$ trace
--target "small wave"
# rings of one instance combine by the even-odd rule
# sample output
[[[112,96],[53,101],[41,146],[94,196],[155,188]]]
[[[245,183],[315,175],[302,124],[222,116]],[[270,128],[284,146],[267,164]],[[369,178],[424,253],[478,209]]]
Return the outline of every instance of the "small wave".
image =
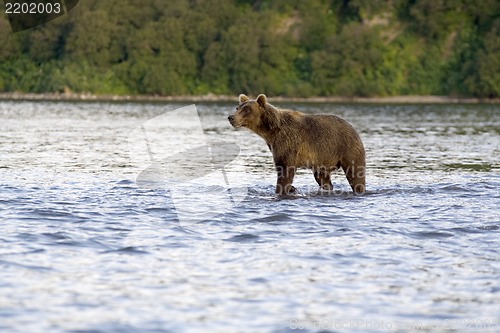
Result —
[[[110,250],[102,252],[103,253],[115,253],[134,254],[149,254],[149,252],[145,251],[133,246],[130,246],[121,248],[118,249]]]
[[[479,234],[491,231],[495,231],[500,230],[500,226],[495,224],[491,225],[471,226],[463,227],[459,227],[447,229],[449,231],[455,233],[477,234]]]
[[[264,217],[256,218],[252,220],[255,222],[271,222],[286,221],[290,221],[291,219],[290,215],[279,213],[278,214],[274,214]]]
[[[485,181],[480,181],[474,182],[469,181],[461,183],[441,183],[425,185],[410,185],[406,186],[402,185],[398,185],[391,187],[381,187],[369,188],[365,194],[361,196],[395,195],[414,194],[434,194],[442,192],[449,193],[455,193],[467,195],[481,193],[485,191],[494,190],[498,189],[499,184],[497,182]]]
[[[151,207],[149,208],[145,208],[145,212],[146,211],[150,213],[166,213],[170,214],[173,212],[175,212],[175,208],[173,207]]]
[[[469,186],[467,185],[469,184],[444,184],[439,186],[439,190],[449,192],[461,192],[475,190]]]
[[[477,229],[485,231],[495,231],[500,229],[500,226],[498,225],[483,225],[485,226],[481,226],[477,227]]]
[[[436,192],[435,186],[428,186],[419,185],[415,186],[409,186],[405,187],[397,186],[393,188],[385,188],[368,190],[365,194],[369,196],[374,195],[390,195],[413,194],[432,194]]]
[[[73,215],[71,212],[59,210],[58,209],[42,208],[36,208],[30,210],[29,213],[35,216],[41,217],[45,218],[56,219],[60,217],[72,217]]]
[[[33,265],[29,265],[21,264],[9,261],[1,260],[0,261],[0,266],[11,266],[19,268],[22,268],[30,270],[41,271],[53,271],[53,269],[49,267],[43,266]]]
[[[131,189],[135,190],[139,188],[145,189],[149,189],[149,187],[140,187],[136,182],[132,180],[131,180],[126,179],[118,181],[114,182],[114,181],[110,183],[110,186],[112,190],[131,190]]]
[[[227,239],[225,241],[242,243],[249,242],[254,242],[260,239],[260,236],[254,235],[253,234],[245,233],[246,234],[241,234],[233,236]]]
[[[456,236],[452,233],[440,231],[424,231],[422,232],[414,232],[410,234],[416,238],[423,239],[429,239],[444,238],[448,238]]]
[[[56,232],[54,233],[42,233],[42,237],[43,236],[49,240],[54,241],[62,241],[71,240],[72,238],[67,234],[63,232]]]
[[[125,179],[123,180],[118,181],[114,184],[119,185],[135,185],[135,181],[129,179]]]
[[[459,227],[455,228],[452,228],[448,229],[450,232],[458,234],[464,233],[465,234],[479,234],[483,232],[484,231],[481,231],[480,227],[476,228],[472,227]]]
[[[81,247],[99,249],[109,249],[109,246],[106,245],[95,239],[78,239],[64,232],[56,232],[52,233],[42,233],[40,236],[44,243],[50,246],[58,246]],[[23,237],[30,239],[31,242],[37,242],[38,236],[36,235],[24,235]]]

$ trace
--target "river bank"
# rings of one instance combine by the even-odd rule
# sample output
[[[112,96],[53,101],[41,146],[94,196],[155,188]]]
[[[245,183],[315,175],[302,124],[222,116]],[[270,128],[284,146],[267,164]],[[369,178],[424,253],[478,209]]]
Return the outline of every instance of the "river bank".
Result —
[[[237,96],[221,95],[207,94],[209,95],[191,95],[170,96],[148,95],[104,95],[69,93],[16,93],[0,93],[0,100],[33,100],[56,101],[99,101],[104,102],[108,101],[153,102],[180,102],[184,101],[193,102],[232,102],[237,101]],[[337,96],[325,97],[310,97],[306,98],[296,97],[270,96],[273,102],[289,102],[312,103],[345,103],[388,104],[490,104],[500,104],[500,98],[488,99],[441,96],[401,96],[379,97],[341,97]]]

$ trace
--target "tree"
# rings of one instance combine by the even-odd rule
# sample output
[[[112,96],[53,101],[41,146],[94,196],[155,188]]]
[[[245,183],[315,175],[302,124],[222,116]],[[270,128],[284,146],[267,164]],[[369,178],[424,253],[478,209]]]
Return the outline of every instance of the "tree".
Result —
[[[313,53],[312,76],[313,85],[320,88],[319,93],[323,95],[340,95],[353,96],[357,95],[364,96],[385,94],[386,92],[380,82],[383,78],[379,70],[383,63],[382,55],[385,50],[385,46],[377,33],[363,25],[355,23],[351,23],[343,28],[340,34],[332,37],[324,50]]]

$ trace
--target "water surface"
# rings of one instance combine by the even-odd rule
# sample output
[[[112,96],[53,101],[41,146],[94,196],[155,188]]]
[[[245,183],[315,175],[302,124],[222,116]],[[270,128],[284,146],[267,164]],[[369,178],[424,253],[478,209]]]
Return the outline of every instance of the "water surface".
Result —
[[[500,161],[500,108],[495,105],[375,105],[291,104],[285,106],[309,113],[332,113],[344,117],[358,129],[367,149],[367,195],[354,196],[341,172],[334,175],[335,193],[319,193],[310,171],[300,171],[295,180],[298,195],[280,199],[273,194],[275,179],[271,156],[263,140],[245,130],[233,130],[226,119],[236,105],[219,103],[197,105],[206,142],[237,143],[241,149],[238,166],[244,165],[244,172],[233,166],[226,167],[230,179],[242,179],[234,188],[245,189],[245,196],[228,206],[224,201],[211,201],[216,176],[202,175],[180,201],[168,187],[140,187],[135,180],[144,169],[130,158],[129,138],[133,130],[150,119],[186,104],[83,103],[2,101],[0,105],[0,331],[13,332],[319,332],[500,331]],[[176,121],[176,139],[165,143],[172,151],[189,143],[191,134],[182,117]],[[178,209],[204,208],[210,202],[209,218],[192,223],[178,218]],[[147,134],[159,141],[168,134],[160,130]]]

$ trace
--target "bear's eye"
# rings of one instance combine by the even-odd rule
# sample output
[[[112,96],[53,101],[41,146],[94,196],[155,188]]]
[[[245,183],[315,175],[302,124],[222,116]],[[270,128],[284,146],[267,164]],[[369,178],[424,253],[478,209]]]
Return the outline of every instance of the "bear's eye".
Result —
[[[250,113],[251,109],[247,107],[244,107],[241,111],[243,115],[246,115]]]

